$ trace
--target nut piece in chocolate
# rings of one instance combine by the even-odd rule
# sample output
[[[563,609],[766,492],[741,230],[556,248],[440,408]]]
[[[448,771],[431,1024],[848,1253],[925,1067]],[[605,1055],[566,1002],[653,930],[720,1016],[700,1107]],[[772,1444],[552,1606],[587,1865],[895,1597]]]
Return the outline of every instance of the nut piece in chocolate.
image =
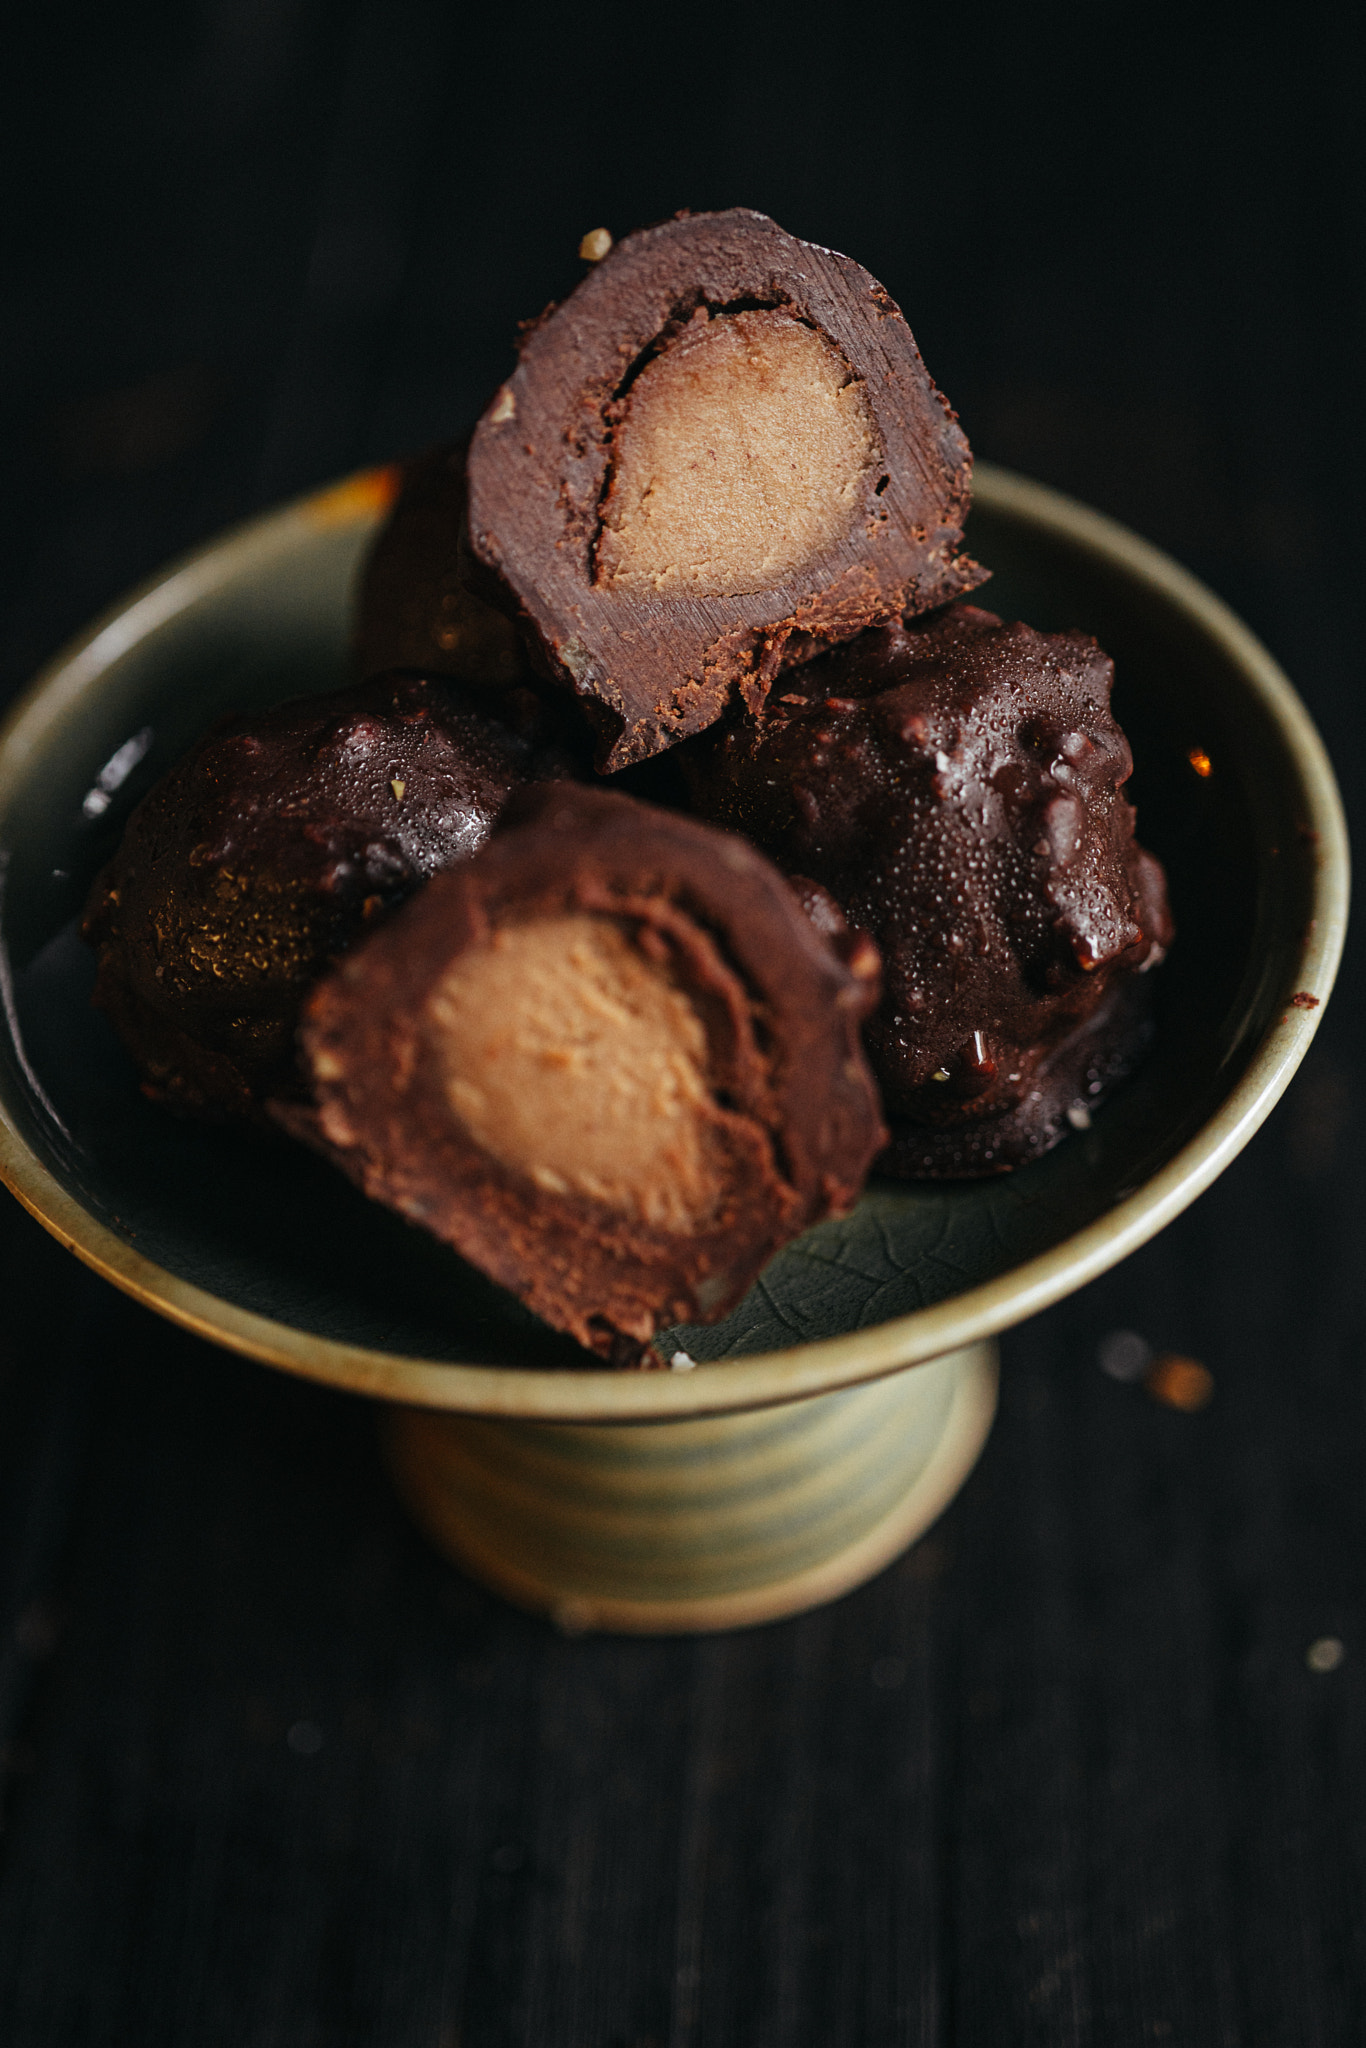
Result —
[[[616,794],[565,783],[519,794],[483,852],[441,876],[338,965],[309,998],[301,1034],[317,1110],[283,1107],[280,1120],[331,1156],[369,1194],[424,1226],[582,1345],[618,1363],[637,1363],[654,1332],[681,1319],[715,1321],[740,1299],[771,1254],[810,1224],[852,1205],[884,1134],[858,1032],[877,990],[875,957],[844,965],[772,864],[734,836]]]
[[[118,852],[97,879],[87,906],[83,933],[100,955],[94,999],[111,1017],[139,1067],[145,1094],[184,1113],[217,1119],[259,1115],[264,1097],[297,1088],[294,1037],[300,1003],[310,984],[352,941],[435,871],[467,857],[482,844],[513,787],[575,770],[574,759],[559,739],[560,711],[529,689],[489,696],[448,682],[392,677],[223,721],[160,781],[133,813]]]
[[[955,1177],[1000,1171],[1045,1152],[1133,1065],[1147,1034],[1146,969],[1158,963],[1173,934],[1162,869],[1134,840],[1134,811],[1122,794],[1133,760],[1109,707],[1113,665],[1088,635],[1038,632],[961,603],[931,619],[880,628],[781,678],[762,728],[746,721],[686,748],[683,760],[701,814],[748,834],[791,873],[819,883],[883,955],[883,1000],[864,1033],[894,1137],[882,1167],[908,1176]]]
[[[959,553],[970,488],[970,450],[953,414],[927,374],[907,324],[880,284],[851,259],[793,238],[760,213],[737,209],[682,217],[625,238],[523,339],[518,367],[477,423],[468,456],[470,549],[501,583],[543,668],[588,701],[603,731],[598,766],[615,771],[715,722],[737,695],[757,713],[779,669],[876,623],[938,605],[978,585],[987,573]]]

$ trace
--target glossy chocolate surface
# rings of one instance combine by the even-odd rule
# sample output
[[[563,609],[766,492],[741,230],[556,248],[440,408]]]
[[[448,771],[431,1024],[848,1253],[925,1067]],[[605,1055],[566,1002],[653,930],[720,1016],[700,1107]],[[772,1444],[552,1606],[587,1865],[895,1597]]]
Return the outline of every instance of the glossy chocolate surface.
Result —
[[[1134,812],[1122,793],[1133,759],[1110,709],[1111,661],[1082,633],[1041,634],[962,603],[923,622],[885,626],[784,677],[761,723],[743,722],[688,749],[685,762],[700,812],[749,835],[792,873],[818,881],[883,954],[885,993],[865,1035],[895,1138],[886,1160],[891,1170],[949,1176],[999,1170],[1039,1154],[1085,1115],[1142,1049],[1142,995],[1118,991],[1160,960],[1172,934],[1162,869],[1134,840]]]
[[[356,594],[352,655],[355,671],[363,680],[392,670],[408,670],[484,685],[514,685],[529,679],[529,666],[514,622],[479,593],[479,566],[470,556],[467,537],[465,464],[467,441],[437,446],[403,464],[397,499],[366,555]]]
[[[466,858],[482,845],[511,790],[523,783],[574,770],[554,717],[529,690],[489,696],[451,683],[401,676],[223,721],[156,785],[133,814],[118,852],[98,878],[87,905],[84,933],[100,956],[95,999],[110,1015],[139,1065],[145,1092],[183,1112],[212,1117],[255,1116],[265,1095],[294,1087],[294,1034],[300,1001],[315,978],[366,929],[436,871]]]

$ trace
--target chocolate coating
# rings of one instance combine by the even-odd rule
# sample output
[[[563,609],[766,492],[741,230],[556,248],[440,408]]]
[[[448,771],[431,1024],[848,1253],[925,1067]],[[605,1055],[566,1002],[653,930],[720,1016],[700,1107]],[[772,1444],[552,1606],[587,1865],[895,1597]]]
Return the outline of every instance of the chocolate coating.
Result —
[[[330,1155],[367,1193],[427,1227],[557,1327],[606,1358],[634,1364],[657,1329],[683,1319],[717,1320],[739,1300],[775,1249],[809,1225],[852,1204],[884,1135],[858,1029],[876,993],[876,961],[848,968],[816,931],[783,878],[753,847],[691,819],[585,786],[561,785],[519,795],[483,852],[443,875],[343,960],[309,997],[301,1036],[318,1107],[284,1106],[281,1121]]]
[[[884,996],[864,1035],[894,1135],[883,1165],[898,1173],[951,1177],[1002,1170],[1045,1152],[1068,1128],[1068,1110],[1093,1104],[1138,1056],[1146,1029],[1141,973],[1159,961],[1173,933],[1161,866],[1134,840],[1134,812],[1121,793],[1133,760],[1109,707],[1113,663],[1082,633],[1042,634],[961,603],[923,622],[884,626],[784,677],[761,724],[746,722],[691,746],[684,757],[697,808],[710,819],[744,831],[792,873],[818,881],[883,954]]]
[[[363,679],[401,668],[481,685],[506,686],[529,680],[530,669],[514,622],[478,593],[479,570],[468,550],[465,465],[467,441],[435,448],[404,463],[397,497],[363,564],[357,592],[353,639],[353,666]]]
[[[482,845],[510,792],[522,783],[574,771],[558,732],[558,715],[527,690],[500,696],[495,718],[487,696],[451,683],[392,677],[222,722],[158,783],[133,813],[118,852],[98,878],[87,904],[83,933],[100,955],[94,1000],[108,1012],[140,1068],[145,1093],[185,1113],[218,1119],[259,1114],[264,1097],[296,1087],[294,1035],[301,998],[318,975],[366,929],[436,871],[467,857]]]
[[[762,214],[739,210],[684,216],[627,237],[522,338],[519,365],[476,424],[468,457],[470,550],[499,582],[546,674],[578,692],[603,731],[598,766],[615,771],[713,723],[738,696],[757,711],[780,669],[879,621],[936,606],[982,582],[986,572],[959,552],[970,487],[970,451],[953,413],[928,376],[907,324],[882,287],[851,259],[791,237]]]

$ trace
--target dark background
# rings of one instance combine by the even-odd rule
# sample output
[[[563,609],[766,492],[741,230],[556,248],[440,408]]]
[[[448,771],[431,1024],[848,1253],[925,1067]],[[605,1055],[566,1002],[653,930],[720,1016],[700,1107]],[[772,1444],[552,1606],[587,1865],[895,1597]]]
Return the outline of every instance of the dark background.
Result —
[[[372,1410],[202,1347],[104,1288],[0,1197],[0,2041],[8,2048],[784,2048],[784,2044],[1338,2044],[1366,2039],[1366,1461],[1359,967],[1350,955],[1332,1010],[1286,1104],[1210,1195],[1129,1264],[1006,1340],[1002,1413],[982,1462],[940,1525],[876,1583],[799,1622],[692,1642],[564,1640],[459,1579],[408,1527],[379,1467]],[[1283,661],[1327,735],[1351,806],[1361,777],[1366,593],[1366,83],[1347,7],[1311,14],[1119,5],[861,9],[454,6],[447,0],[113,0],[25,9],[5,34],[0,393],[7,460],[0,517],[0,686],[7,694],[94,612],[171,555],[277,498],[459,428],[507,369],[513,325],[574,281],[579,236],[692,208],[747,202],[862,259],[897,296],[978,450],[1092,500],[1180,556],[1237,607]],[[1213,1405],[1186,1416],[1099,1372],[1096,1343],[1122,1325],[1206,1362]],[[1346,1652],[1331,1672],[1305,1661],[1324,1636]]]

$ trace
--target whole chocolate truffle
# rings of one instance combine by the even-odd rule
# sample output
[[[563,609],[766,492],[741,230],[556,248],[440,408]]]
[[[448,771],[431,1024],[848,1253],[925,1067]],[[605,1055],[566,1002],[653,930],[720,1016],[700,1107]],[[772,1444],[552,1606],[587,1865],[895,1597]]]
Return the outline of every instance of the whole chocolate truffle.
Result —
[[[524,332],[518,366],[477,422],[468,451],[469,541],[546,674],[578,692],[602,728],[601,767],[614,772],[714,723],[737,697],[756,711],[780,669],[877,622],[941,604],[983,582],[986,572],[959,552],[972,470],[967,442],[891,297],[849,257],[796,239],[759,213],[742,208],[679,217],[624,238],[567,298]]]
[[[530,672],[514,622],[478,593],[479,570],[469,554],[466,513],[465,442],[435,448],[403,464],[397,498],[366,557],[357,589],[353,637],[353,666],[362,679],[400,668],[487,686],[507,686],[528,680]]]
[[[811,1224],[852,1204],[884,1135],[858,1029],[876,993],[876,961],[869,946],[848,966],[817,931],[779,871],[747,844],[688,818],[599,790],[564,784],[515,797],[491,842],[472,860],[444,874],[340,963],[312,992],[300,1032],[317,1107],[283,1106],[280,1120],[330,1155],[368,1194],[420,1223],[583,1345],[619,1363],[636,1363],[657,1329],[682,1319],[715,1321],[739,1300],[774,1250]]]
[[[131,816],[121,846],[92,889],[82,932],[99,954],[95,1001],[107,1011],[139,1066],[145,1093],[185,1113],[219,1119],[258,1114],[264,1098],[297,1087],[294,1038],[300,1003],[310,984],[359,934],[436,871],[464,859],[483,844],[511,791],[525,782],[575,772],[553,713],[529,690],[502,694],[492,715],[487,694],[416,677],[394,677],[223,721],[157,784]]]
[[[1042,1153],[1133,1063],[1147,1030],[1140,974],[1160,960],[1172,934],[1162,868],[1134,840],[1134,813],[1121,791],[1132,769],[1131,749],[1109,710],[1113,663],[1082,633],[1043,634],[961,603],[927,620],[877,629],[784,677],[761,725],[746,722],[688,748],[686,766],[698,809],[710,819],[745,832],[793,874],[811,878],[830,891],[852,924],[872,935],[883,957],[883,999],[865,1034],[894,1138],[883,1164],[896,1173],[949,1177],[1002,1170]]]

